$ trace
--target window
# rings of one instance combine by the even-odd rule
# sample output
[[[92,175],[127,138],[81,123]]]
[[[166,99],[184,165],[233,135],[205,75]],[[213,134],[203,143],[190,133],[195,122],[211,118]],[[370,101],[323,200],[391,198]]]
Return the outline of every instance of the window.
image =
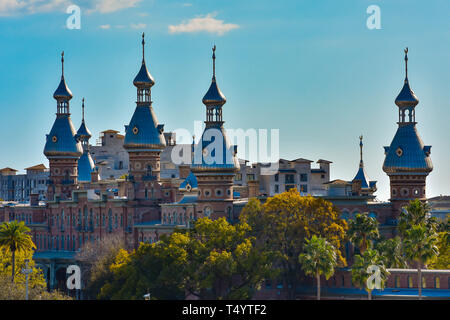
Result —
[[[275,193],[279,193],[279,185],[275,185]]]
[[[271,289],[272,287],[272,283],[270,279],[266,280],[265,281],[265,285],[266,289]]]
[[[307,185],[300,185],[300,188],[301,192],[305,192],[304,193],[308,192],[308,188]]]
[[[308,177],[307,174],[300,174],[300,181],[304,182],[308,181]]]
[[[292,174],[286,174],[285,177],[285,182],[286,184],[290,183],[288,184],[293,184],[294,182],[294,175]]]
[[[426,288],[426,278],[424,277],[422,277],[422,288]]]
[[[440,278],[436,276],[434,279],[435,287],[436,289],[440,289]]]
[[[399,276],[395,276],[395,287],[398,288],[400,287],[400,277]]]
[[[407,277],[408,283],[408,288],[413,288],[413,280],[411,276],[409,276]]]
[[[255,179],[255,174],[247,174],[247,181],[254,181]]]
[[[278,182],[279,180],[279,174],[275,174],[274,178],[275,182]]]
[[[237,181],[241,181],[242,179],[242,174],[241,173],[237,173],[235,176],[235,180]]]

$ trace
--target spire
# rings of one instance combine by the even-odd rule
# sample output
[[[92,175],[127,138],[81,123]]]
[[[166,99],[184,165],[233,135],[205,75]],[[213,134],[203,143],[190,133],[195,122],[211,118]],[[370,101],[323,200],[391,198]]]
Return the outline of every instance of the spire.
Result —
[[[142,62],[144,65],[145,61],[145,38],[144,40],[145,36],[145,34],[143,31],[142,36]]]
[[[58,100],[57,101],[57,114],[63,114],[65,115],[70,114],[69,106],[69,102],[72,98],[73,96],[65,81],[64,74],[64,51],[62,51],[61,56],[61,79],[59,84],[53,95],[54,99]]]
[[[360,141],[360,145],[359,143],[360,147],[360,168],[363,168],[364,167],[363,160],[363,137],[362,135],[359,137]]]
[[[408,55],[407,57],[408,52],[408,48],[407,46],[405,50],[404,48],[405,56],[405,82],[409,81],[408,80]]]
[[[85,104],[84,106],[85,98],[83,98],[82,101],[82,121],[80,127],[77,132],[77,135],[84,146],[87,144],[92,135],[91,134],[85,123],[84,114]]]
[[[361,181],[361,187],[365,189],[370,188],[374,185],[373,182],[370,182],[364,168],[363,157],[363,135],[359,135],[360,144],[359,142],[360,152],[360,159],[359,168],[356,175],[352,181],[359,180]]]
[[[226,103],[226,99],[218,87],[217,84],[215,76],[215,63],[216,55],[215,57],[216,46],[214,45],[212,49],[213,53],[212,57],[213,63],[213,73],[212,82],[207,92],[203,98],[202,101],[207,107],[208,108],[217,107],[215,108],[220,108]]]
[[[82,122],[84,122],[84,103],[85,99],[83,96],[82,101]]]
[[[410,87],[408,77],[408,48],[407,48],[405,49],[404,50],[405,56],[404,61],[405,59],[405,76],[404,85],[401,91],[397,97],[395,101],[396,105],[401,108],[406,107],[415,107],[419,102],[418,98],[416,96],[413,91]]]
[[[62,71],[62,75],[61,77],[63,80],[64,76],[64,51],[62,51],[61,56]]]
[[[145,45],[145,35],[146,34],[142,33],[142,64],[140,69],[138,73],[134,79],[133,83],[137,88],[138,86],[138,94],[139,96],[139,90],[145,89],[148,90],[155,84],[155,82],[153,78],[149,72],[146,66],[145,59],[145,49],[144,51]],[[145,94],[146,93],[141,92],[141,94]],[[138,102],[139,100],[140,102],[139,97],[138,97]]]
[[[213,52],[212,58],[213,60],[213,81],[215,81],[215,61],[216,57],[215,54],[216,46],[215,44],[212,50]]]

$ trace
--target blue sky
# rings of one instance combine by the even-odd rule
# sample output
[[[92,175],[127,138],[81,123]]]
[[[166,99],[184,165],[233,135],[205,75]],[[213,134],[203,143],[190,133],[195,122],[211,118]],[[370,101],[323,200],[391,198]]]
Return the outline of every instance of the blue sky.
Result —
[[[450,157],[448,121],[450,117],[448,87],[450,41],[450,2],[446,0],[421,1],[411,0],[368,1],[362,0],[331,1],[319,0],[290,1],[240,0],[215,1],[123,0],[1,0],[0,5],[0,144],[0,167],[8,166],[21,170],[37,163],[49,164],[42,152],[47,134],[55,118],[56,103],[52,96],[60,77],[60,51],[65,50],[65,78],[74,95],[71,104],[72,119],[77,129],[81,120],[81,98],[86,97],[86,121],[96,140],[100,131],[111,128],[122,131],[132,116],[136,92],[132,81],[139,68],[141,59],[141,32],[146,32],[146,60],[156,83],[152,90],[155,112],[167,131],[183,127],[193,131],[193,121],[205,119],[205,111],[201,99],[208,88],[211,77],[211,46],[217,44],[217,81],[227,100],[224,110],[225,126],[231,128],[280,128],[280,155],[288,160],[301,157],[315,160],[322,158],[332,161],[332,179],[352,179],[356,173],[359,160],[358,135],[364,135],[366,169],[370,179],[378,181],[378,198],[384,200],[388,198],[389,180],[381,169],[384,158],[383,146],[390,144],[397,128],[397,108],[394,101],[403,84],[404,74],[403,48],[409,47],[409,81],[420,101],[415,111],[419,132],[425,144],[433,146],[431,156],[435,168],[428,178],[427,196],[450,194]],[[72,3],[81,6],[81,30],[71,30],[66,27],[66,7]],[[367,7],[374,4],[381,8],[381,30],[370,30],[366,27]]]

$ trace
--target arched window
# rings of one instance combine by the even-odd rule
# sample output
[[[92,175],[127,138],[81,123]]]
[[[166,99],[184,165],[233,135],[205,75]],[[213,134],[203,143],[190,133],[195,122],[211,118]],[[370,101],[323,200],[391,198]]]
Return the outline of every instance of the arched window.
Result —
[[[411,276],[408,276],[407,278],[408,284],[408,288],[413,288],[413,280]]]
[[[436,289],[440,289],[440,279],[437,275],[434,279],[435,287]]]
[[[341,215],[341,219],[343,219],[347,221],[349,218],[349,212],[347,211],[343,211]]]
[[[210,217],[212,212],[212,209],[209,207],[205,207],[204,212],[205,217]]]
[[[231,222],[233,219],[232,213],[232,209],[233,208],[229,207],[227,209],[227,214],[229,222]]]
[[[93,222],[94,224],[93,220],[94,220],[93,214],[93,210],[91,207],[90,211],[89,220],[89,226],[92,227],[93,227]]]
[[[108,227],[110,231],[112,228],[112,211],[113,210],[109,209],[108,214]]]
[[[87,206],[84,206],[83,211],[83,226],[86,227],[87,227],[88,223],[88,211]]]

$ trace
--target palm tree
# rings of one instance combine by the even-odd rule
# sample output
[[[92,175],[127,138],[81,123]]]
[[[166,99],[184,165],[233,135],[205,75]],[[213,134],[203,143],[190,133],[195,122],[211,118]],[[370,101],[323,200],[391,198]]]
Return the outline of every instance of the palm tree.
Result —
[[[306,243],[304,247],[304,253],[299,254],[299,260],[302,269],[306,275],[315,276],[317,280],[317,300],[320,300],[320,276],[324,274],[327,280],[334,274],[334,270],[337,263],[336,249],[326,239],[313,235],[310,240],[306,239]]]
[[[422,298],[422,277],[421,273],[422,269],[422,264],[426,264],[430,260],[438,255],[438,249],[436,245],[437,239],[437,235],[434,230],[430,229],[423,225],[412,225],[410,229],[405,231],[405,236],[404,245],[405,251],[407,258],[417,262],[418,268],[418,282],[419,300],[423,299]]]
[[[16,251],[26,251],[37,248],[36,247],[29,234],[30,230],[23,221],[19,222],[15,220],[10,222],[3,222],[0,226],[0,247],[6,248],[7,252],[11,251],[12,257],[12,282],[14,282],[15,270],[15,255]]]
[[[376,247],[379,252],[384,263],[387,268],[406,268],[407,265],[403,251],[401,239],[398,237],[388,239],[378,243]]]
[[[373,287],[369,286],[367,282],[378,281],[379,286],[378,289],[384,289],[384,285],[386,280],[389,273],[386,269],[382,260],[377,251],[372,249],[369,249],[364,251],[363,255],[355,255],[355,261],[351,269],[352,277],[352,281],[356,286],[360,288],[364,288],[368,293],[368,299],[371,300]],[[378,272],[375,271],[377,268]],[[374,279],[369,279],[371,277]]]
[[[437,220],[429,215],[430,208],[428,204],[419,200],[420,199],[416,199],[409,202],[408,206],[404,207],[399,217],[398,222],[398,228],[402,236],[405,236],[407,230],[409,230],[412,225],[426,225],[429,229],[433,229],[436,231],[438,224]]]
[[[348,233],[349,239],[354,245],[359,247],[361,255],[365,250],[370,247],[372,240],[375,240],[379,238],[378,221],[374,218],[368,216],[368,213],[361,214],[357,214],[354,220],[349,220],[349,226]]]

